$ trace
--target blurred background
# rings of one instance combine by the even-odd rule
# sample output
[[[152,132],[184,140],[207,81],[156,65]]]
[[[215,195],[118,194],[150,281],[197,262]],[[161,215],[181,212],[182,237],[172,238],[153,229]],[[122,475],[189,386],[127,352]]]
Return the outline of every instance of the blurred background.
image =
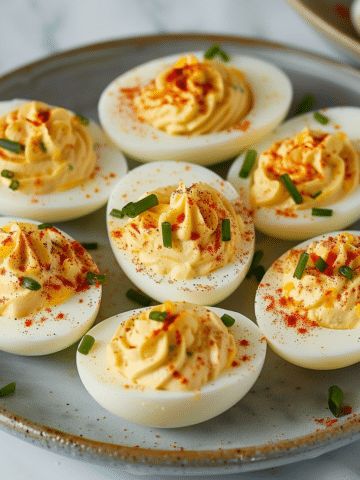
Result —
[[[184,32],[199,31],[247,36],[281,42],[322,53],[341,60],[341,58],[327,41],[318,35],[309,24],[292,9],[286,0],[60,0],[1,0],[0,30],[1,34],[0,51],[0,74],[26,63],[55,52],[89,43],[122,37],[165,32]]]

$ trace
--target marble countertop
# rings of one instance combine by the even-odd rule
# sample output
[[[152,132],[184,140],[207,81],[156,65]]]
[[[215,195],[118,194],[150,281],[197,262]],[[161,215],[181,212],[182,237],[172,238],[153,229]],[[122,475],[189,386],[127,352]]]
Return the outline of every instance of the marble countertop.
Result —
[[[233,34],[271,40],[318,52],[341,61],[346,59],[338,53],[282,0],[88,0],[1,0],[0,29],[1,34],[0,51],[0,74],[49,54],[89,43],[122,37],[167,32],[199,32]],[[52,480],[67,478],[83,480],[123,480],[135,478],[118,470],[107,469],[58,456],[26,443],[4,432],[0,432],[0,452],[1,478],[15,480],[42,480],[51,476]],[[224,477],[254,480],[280,479],[336,480],[340,479],[352,480],[359,479],[360,465],[360,442],[316,459],[256,473]]]

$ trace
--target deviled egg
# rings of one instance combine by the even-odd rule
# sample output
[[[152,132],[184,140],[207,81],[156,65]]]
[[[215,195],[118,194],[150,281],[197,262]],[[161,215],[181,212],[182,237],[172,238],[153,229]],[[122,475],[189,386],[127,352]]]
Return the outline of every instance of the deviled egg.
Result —
[[[103,277],[88,252],[77,242],[57,228],[30,220],[0,217],[0,350],[21,355],[44,355],[59,351],[69,346],[81,338],[94,322],[99,309],[102,291],[101,284]]]
[[[251,212],[232,186],[212,171],[197,165],[179,162],[155,162],[134,169],[117,184],[109,200],[107,214],[108,233],[113,251],[121,267],[132,282],[151,297],[159,301],[164,301],[169,298],[178,301],[183,300],[203,305],[218,303],[232,293],[244,278],[251,262],[254,248],[254,230]]]
[[[266,273],[257,291],[255,305],[257,323],[274,351],[289,362],[309,369],[333,369],[348,366],[360,361],[360,231],[332,232],[307,241],[288,251],[277,260]]]
[[[255,225],[257,229],[271,236],[284,239],[305,239],[322,233],[347,227],[360,217],[359,203],[360,199],[360,138],[358,126],[360,122],[360,109],[351,107],[336,107],[317,112],[313,112],[298,116],[281,125],[263,141],[242,154],[233,164],[227,178],[236,188],[242,196],[248,196],[255,211]]]
[[[256,325],[241,314],[218,308],[201,307],[183,302],[168,302],[155,307],[135,310],[117,315],[98,324],[87,333],[96,340],[87,356],[77,351],[77,366],[80,377],[85,387],[98,403],[115,415],[143,425],[167,428],[187,426],[205,421],[227,410],[243,397],[257,380],[264,362],[266,350],[266,342]]]
[[[124,157],[95,123],[64,108],[50,106],[37,101],[13,100],[0,102],[0,215],[24,216],[45,222],[58,222],[80,217],[95,211],[106,204],[111,190],[118,179],[127,173],[127,165]]]
[[[286,115],[292,98],[292,86],[287,76],[277,67],[259,59],[234,54],[228,63],[204,58],[204,52],[195,53],[178,54],[154,60],[137,67],[119,76],[102,93],[99,103],[99,118],[104,129],[113,141],[128,155],[144,162],[168,160],[187,161],[208,165],[228,159],[239,153],[246,146],[257,141],[280,123]]]
[[[360,0],[355,0],[352,2],[351,11],[351,17],[354,27],[360,36]]]

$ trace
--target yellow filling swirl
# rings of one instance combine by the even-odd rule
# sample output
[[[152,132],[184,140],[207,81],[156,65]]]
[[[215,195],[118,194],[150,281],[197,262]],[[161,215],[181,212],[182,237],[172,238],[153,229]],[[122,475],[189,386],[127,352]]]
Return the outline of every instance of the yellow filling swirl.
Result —
[[[323,240],[313,242],[306,250],[309,255],[309,261],[301,280],[294,279],[293,274],[301,251],[292,251],[287,259],[282,290],[287,306],[299,314],[323,327],[337,329],[350,329],[360,327],[360,238],[345,232]],[[339,269],[344,266],[350,267],[353,273],[351,280],[340,273]],[[315,266],[319,257],[327,263],[326,269],[322,272]]]
[[[69,240],[59,231],[53,227],[40,230],[36,224],[13,222],[6,225],[0,229],[0,315],[12,318],[18,318],[33,314],[48,307],[61,304],[77,292],[87,289],[86,275],[87,271],[98,272],[97,268],[90,256],[78,242]],[[24,278],[29,278],[37,282],[40,288],[36,290],[26,288],[23,283]]]
[[[252,103],[252,96],[250,88],[243,73],[235,68],[216,61],[200,61],[192,55],[181,58],[171,67],[163,71],[151,82],[141,89],[140,93],[134,99],[134,105],[139,118],[154,127],[172,135],[199,135],[222,131],[240,125],[241,120],[248,114]]]
[[[244,229],[243,221],[230,202],[221,194],[210,186],[204,183],[196,183],[188,188],[181,182],[178,187],[171,186],[160,189],[154,192],[158,197],[159,205],[128,221],[122,228],[113,231],[112,235],[119,248],[131,254],[134,262],[141,268],[150,268],[152,272],[162,275],[169,275],[172,280],[182,280],[207,275],[233,261],[241,242],[241,234]],[[172,231],[172,248],[163,247],[163,242],[161,226],[162,222],[170,222]],[[222,220],[226,218],[230,220],[231,236],[229,241],[222,241]]]
[[[72,188],[90,177],[95,167],[96,158],[93,146],[93,141],[86,127],[77,116],[64,108],[52,107],[44,103],[33,101],[25,103],[15,110],[0,118],[0,138],[16,142],[20,147],[20,152],[14,152],[0,146],[0,171],[8,170],[19,183],[19,190],[25,193],[34,194],[43,194]],[[1,180],[5,185],[9,185],[9,180],[1,175]]]
[[[152,310],[146,310],[132,316],[118,328],[109,346],[111,364],[128,380],[135,385],[152,389],[178,391],[184,390],[195,391],[218,377],[226,368],[230,367],[236,353],[236,346],[234,338],[217,315],[205,307],[196,306],[191,304],[167,302],[152,308],[153,311],[166,312],[166,318],[162,321],[150,320],[149,315]]]
[[[360,178],[360,161],[358,153],[345,133],[339,132],[333,134],[305,129],[294,137],[289,138],[276,142],[267,150],[260,155],[253,177],[251,192],[252,203],[258,207],[271,207],[305,209],[315,206],[326,205],[337,201],[358,187]],[[288,174],[303,197],[303,202],[296,205],[280,179],[282,174]]]

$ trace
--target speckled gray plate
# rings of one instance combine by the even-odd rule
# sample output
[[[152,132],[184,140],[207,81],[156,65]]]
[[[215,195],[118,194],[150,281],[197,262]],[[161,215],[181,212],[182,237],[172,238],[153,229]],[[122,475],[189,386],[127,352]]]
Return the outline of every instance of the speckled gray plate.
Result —
[[[97,405],[84,389],[77,375],[75,364],[75,346],[60,353],[46,357],[26,358],[0,353],[0,385],[16,379],[18,387],[16,395],[0,400],[0,426],[23,438],[53,451],[97,463],[118,466],[130,472],[166,474],[234,473],[288,463],[315,456],[349,443],[360,437],[360,365],[332,372],[308,371],[288,364],[269,351],[264,369],[255,387],[240,403],[224,414],[201,425],[174,430],[159,430],[140,427],[114,417]],[[0,100],[16,97],[38,98],[53,104],[60,104],[95,118],[98,97],[103,88],[117,75],[142,62],[175,52],[204,49],[214,42],[220,42],[229,53],[253,55],[275,63],[289,73],[295,89],[294,106],[306,91],[314,93],[319,107],[342,104],[360,106],[360,72],[311,54],[256,40],[191,34],[182,36],[172,35],[122,40],[83,48],[49,58],[16,71],[0,79]],[[98,240],[101,248],[93,253],[101,269],[109,273],[109,281],[105,288],[99,320],[134,307],[124,296],[129,283],[117,266],[106,237],[105,212],[102,210],[85,218],[59,225],[80,241]],[[347,402],[353,406],[354,413],[327,427],[315,420],[327,416],[327,388],[335,383],[343,388]],[[237,292],[224,302],[223,306],[254,318],[253,305],[256,283],[246,279]],[[293,244],[257,235],[257,246],[265,251],[264,262],[266,266]],[[229,164],[224,164],[215,169],[225,176]]]

